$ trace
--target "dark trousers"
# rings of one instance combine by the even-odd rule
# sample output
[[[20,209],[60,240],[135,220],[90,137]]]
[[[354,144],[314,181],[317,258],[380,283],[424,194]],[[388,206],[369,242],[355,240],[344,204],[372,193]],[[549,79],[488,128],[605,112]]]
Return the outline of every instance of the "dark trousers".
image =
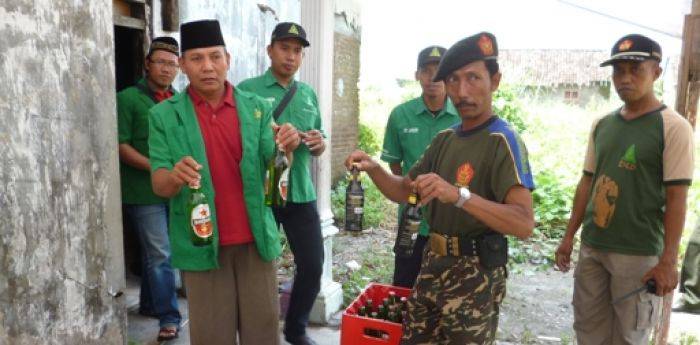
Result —
[[[287,202],[285,208],[272,208],[277,223],[283,226],[296,266],[294,280],[287,313],[285,319],[284,334],[288,337],[300,336],[305,334],[310,312],[320,289],[324,251],[319,215],[315,201],[306,203],[297,203]]]
[[[413,288],[419,273],[424,249],[429,237],[425,236],[419,235],[416,240],[413,251],[411,256],[395,255],[395,260],[393,282],[394,286],[409,288]]]

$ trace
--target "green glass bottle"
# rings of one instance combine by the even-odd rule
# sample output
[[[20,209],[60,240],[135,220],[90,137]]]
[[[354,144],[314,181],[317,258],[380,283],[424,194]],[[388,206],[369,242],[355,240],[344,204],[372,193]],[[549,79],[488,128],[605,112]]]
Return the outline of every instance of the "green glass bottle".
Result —
[[[289,162],[284,152],[277,147],[276,150],[275,155],[268,163],[265,179],[265,202],[266,206],[281,207],[285,206],[288,193],[289,177]]]
[[[189,185],[190,191],[190,198],[188,204],[188,209],[190,216],[190,222],[192,230],[191,239],[194,246],[206,246],[212,244],[213,240],[213,226],[211,220],[210,208],[206,196],[201,190],[200,181],[196,181]]]
[[[362,232],[362,228],[364,208],[364,190],[361,184],[359,174],[360,174],[359,170],[356,166],[352,166],[350,181],[346,189],[346,203],[345,226],[345,230],[354,234],[359,234]]]
[[[418,235],[422,218],[420,206],[418,206],[420,199],[417,193],[413,192],[408,197],[407,204],[403,211],[400,221],[395,250],[395,254],[403,256],[412,256],[414,246]]]

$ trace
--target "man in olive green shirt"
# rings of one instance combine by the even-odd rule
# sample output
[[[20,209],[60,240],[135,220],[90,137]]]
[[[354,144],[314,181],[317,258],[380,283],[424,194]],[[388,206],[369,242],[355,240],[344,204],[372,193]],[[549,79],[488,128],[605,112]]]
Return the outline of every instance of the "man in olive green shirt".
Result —
[[[420,272],[408,302],[407,312],[403,324],[402,344],[494,344],[500,305],[505,294],[507,251],[506,235],[526,238],[532,234],[534,224],[531,191],[534,186],[525,146],[510,124],[493,114],[492,98],[499,85],[501,77],[497,60],[496,38],[490,33],[483,32],[458,41],[444,55],[434,79],[444,81],[447,93],[461,116],[461,122],[437,135],[418,162],[403,177],[390,174],[364,152],[356,151],[346,159],[346,167],[356,166],[367,173],[383,194],[393,201],[405,200],[410,192],[417,191],[428,210],[427,218],[430,229],[429,249],[425,251]]]
[[[266,99],[276,108],[292,86],[296,85],[296,91],[284,110],[275,121],[279,124],[290,123],[299,130],[305,145],[301,145],[295,150],[290,174],[290,192],[285,207],[272,208],[277,222],[282,225],[293,253],[296,266],[295,275],[284,327],[285,339],[292,344],[316,344],[313,340],[306,335],[306,326],[316,297],[320,289],[320,282],[324,253],[319,215],[316,206],[316,196],[310,173],[310,156],[318,156],[324,152],[325,146],[321,124],[321,116],[316,95],[313,89],[307,84],[294,80],[294,76],[302,62],[304,48],[309,46],[304,29],[296,23],[284,22],[277,25],[272,34],[271,42],[267,49],[272,65],[263,75],[245,80],[238,85],[240,89],[252,92]]]
[[[677,263],[679,242],[685,218],[687,192],[693,176],[693,131],[687,120],[661,103],[655,96],[654,83],[661,75],[662,50],[659,44],[646,36],[632,34],[621,38],[612,46],[611,57],[600,66],[612,66],[612,80],[619,97],[624,102],[624,106],[595,121],[591,128],[582,176],[576,189],[571,216],[565,233],[555,255],[557,267],[564,272],[570,269],[574,238],[578,230],[582,228],[580,252],[574,275],[573,310],[577,344],[646,344],[660,311],[660,297],[672,292],[678,283]],[[610,303],[651,280],[655,281],[655,295],[645,292]]]
[[[148,145],[149,129],[148,117],[150,108],[175,94],[171,84],[177,74],[178,62],[178,45],[175,39],[168,37],[158,37],[152,41],[145,63],[146,75],[134,85],[118,93],[117,99],[119,146],[121,186],[125,215],[131,222],[138,236],[141,249],[142,274],[139,305],[141,314],[159,317],[160,324],[159,340],[168,340],[175,336],[181,319],[175,291],[176,281],[176,274],[171,267],[167,220],[167,199],[155,195],[151,186]]]
[[[438,65],[446,49],[439,46],[429,46],[419,53],[415,77],[422,89],[421,96],[404,103],[394,108],[388,120],[385,133],[381,159],[390,164],[391,172],[399,176],[405,175],[412,166],[418,160],[437,133],[459,122],[460,118],[451,102],[447,97],[443,81],[436,82],[432,80],[437,70]],[[393,285],[410,288],[414,285],[420,266],[423,250],[428,238],[428,227],[425,218],[421,223],[419,233],[410,256],[401,255],[395,246],[395,259]],[[405,201],[399,205],[399,220],[405,207]]]

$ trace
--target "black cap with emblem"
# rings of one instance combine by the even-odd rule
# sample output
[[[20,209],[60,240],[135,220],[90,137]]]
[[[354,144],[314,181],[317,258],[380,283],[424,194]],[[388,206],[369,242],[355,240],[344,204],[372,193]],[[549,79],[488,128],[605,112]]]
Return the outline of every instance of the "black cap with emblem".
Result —
[[[308,47],[310,45],[306,37],[306,33],[302,26],[298,24],[291,22],[280,22],[274,29],[271,36],[271,43],[275,42],[276,40],[280,40],[289,38],[293,38],[297,39],[301,42],[304,47]]]
[[[487,32],[482,32],[475,35],[462,39],[456,43],[446,51],[441,61],[437,72],[434,81],[442,81],[452,72],[472,62],[482,60],[497,60],[498,52],[498,48],[495,36]]]
[[[611,51],[611,58],[601,63],[600,67],[611,65],[618,61],[639,61],[652,60],[661,61],[662,57],[662,51],[660,45],[655,41],[645,36],[637,34],[630,34],[619,39],[614,45]]]
[[[446,48],[439,46],[430,46],[420,51],[418,56],[417,65],[418,70],[427,64],[432,63],[439,63],[446,52]]]
[[[225,46],[224,40],[218,20],[201,20],[185,23],[183,23],[180,28],[181,44],[181,51],[184,55],[184,52],[190,49],[218,46]]]

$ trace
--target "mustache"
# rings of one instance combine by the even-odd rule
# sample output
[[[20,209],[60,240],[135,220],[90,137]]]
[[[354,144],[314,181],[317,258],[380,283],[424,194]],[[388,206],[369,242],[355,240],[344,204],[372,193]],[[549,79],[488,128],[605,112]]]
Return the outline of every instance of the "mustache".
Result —
[[[455,107],[459,108],[467,106],[476,106],[476,103],[471,102],[464,100],[466,101],[461,101],[457,103],[454,104]]]

